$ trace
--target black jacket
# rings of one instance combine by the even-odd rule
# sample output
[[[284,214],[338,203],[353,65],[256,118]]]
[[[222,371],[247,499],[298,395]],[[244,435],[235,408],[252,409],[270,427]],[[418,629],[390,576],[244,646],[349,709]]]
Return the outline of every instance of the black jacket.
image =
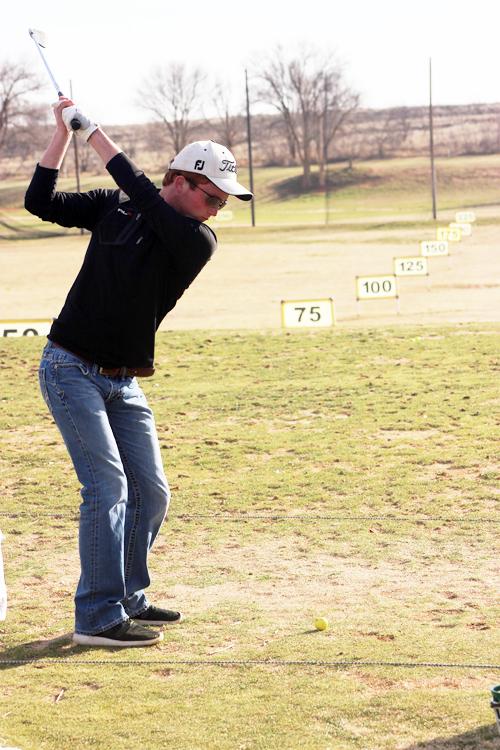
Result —
[[[162,199],[156,186],[122,152],[111,159],[106,167],[121,190],[98,189],[85,193],[56,192],[57,170],[37,166],[25,197],[25,208],[45,220],[67,227],[80,227],[89,230],[92,234],[82,266],[59,315],[52,323],[49,339],[103,366],[152,367],[154,359],[154,338],[158,326],[210,258],[216,247],[216,238],[211,229],[202,223],[179,214]]]

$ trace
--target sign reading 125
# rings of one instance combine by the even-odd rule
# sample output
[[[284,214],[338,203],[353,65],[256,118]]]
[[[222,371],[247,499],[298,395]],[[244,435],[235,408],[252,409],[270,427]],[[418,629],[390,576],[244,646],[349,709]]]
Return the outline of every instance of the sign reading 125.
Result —
[[[413,276],[428,275],[428,262],[426,257],[416,256],[414,257],[406,257],[394,258],[394,271],[396,276]]]
[[[333,301],[331,297],[326,299],[310,300],[285,300],[281,302],[281,307],[282,323],[283,327],[299,328],[302,327],[326,327],[334,325],[334,316]]]

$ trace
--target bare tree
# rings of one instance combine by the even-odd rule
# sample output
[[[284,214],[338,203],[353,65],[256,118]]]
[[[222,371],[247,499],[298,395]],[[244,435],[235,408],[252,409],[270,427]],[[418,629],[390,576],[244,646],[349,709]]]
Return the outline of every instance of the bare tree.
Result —
[[[9,134],[14,128],[25,121],[31,110],[26,100],[28,94],[37,91],[41,85],[36,75],[31,72],[24,64],[5,61],[0,64],[0,151],[5,148]]]
[[[17,113],[15,120],[15,127],[10,127],[9,130],[7,144],[4,150],[6,156],[22,157],[39,152],[46,144],[50,133],[50,124],[53,117],[51,110],[47,105],[33,104],[26,103],[22,108],[22,112]]]
[[[190,133],[193,128],[193,120],[201,111],[201,90],[205,81],[205,75],[198,67],[190,70],[182,63],[173,63],[163,68],[158,67],[154,68],[141,87],[139,104],[147,110],[151,112],[158,121],[162,122],[166,129],[174,150],[176,154],[188,143]]]
[[[371,137],[376,145],[377,153],[377,158],[384,159],[390,155],[394,156],[395,152],[400,148],[408,136],[410,125],[408,109],[404,107],[399,107],[380,111],[379,123],[375,124],[371,133]]]
[[[245,118],[240,114],[232,114],[231,93],[226,85],[219,81],[215,84],[213,98],[215,108],[218,117],[212,124],[217,140],[225,145],[232,151],[236,145],[244,142],[246,139]]]
[[[319,168],[319,187],[326,187],[326,166],[328,162],[330,147],[341,128],[345,127],[348,120],[359,105],[359,94],[351,90],[343,81],[343,76],[340,69],[336,69],[332,66],[329,70],[323,71],[323,100],[321,109],[318,115],[318,126],[315,131],[314,139],[316,144],[317,156]]]
[[[260,99],[278,109],[285,126],[291,153],[296,154],[303,168],[303,187],[307,190],[311,185],[311,168],[314,152],[320,167],[320,180],[324,183],[328,150],[338,129],[359,103],[359,95],[351,90],[344,82],[341,68],[331,53],[324,53],[303,45],[296,56],[288,58],[281,47],[261,66],[258,74],[261,82]]]

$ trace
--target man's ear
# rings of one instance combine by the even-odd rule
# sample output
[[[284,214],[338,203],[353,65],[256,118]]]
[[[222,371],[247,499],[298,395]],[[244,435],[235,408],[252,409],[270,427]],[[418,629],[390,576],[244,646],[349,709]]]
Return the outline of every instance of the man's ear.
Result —
[[[182,175],[176,175],[174,179],[173,183],[177,192],[185,192],[186,188],[190,188],[187,182]]]

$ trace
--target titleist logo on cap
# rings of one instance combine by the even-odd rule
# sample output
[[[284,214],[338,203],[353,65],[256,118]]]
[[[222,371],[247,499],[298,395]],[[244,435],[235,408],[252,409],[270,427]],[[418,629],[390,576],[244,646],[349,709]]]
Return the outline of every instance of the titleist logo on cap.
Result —
[[[222,167],[219,167],[219,171],[226,171],[236,173],[237,171],[236,166],[236,162],[234,161],[226,160],[222,160]]]

